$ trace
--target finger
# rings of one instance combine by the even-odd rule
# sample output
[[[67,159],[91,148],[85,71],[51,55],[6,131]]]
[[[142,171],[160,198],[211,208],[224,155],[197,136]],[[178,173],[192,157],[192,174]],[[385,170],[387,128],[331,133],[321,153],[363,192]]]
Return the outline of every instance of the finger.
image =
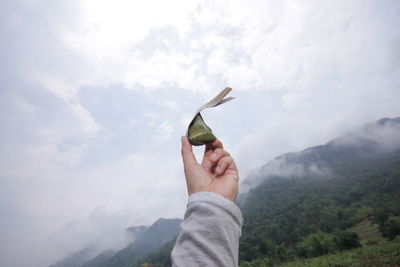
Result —
[[[182,156],[185,169],[191,166],[197,165],[197,161],[194,154],[193,155],[192,146],[186,136],[182,136],[181,139],[182,144],[181,151]]]
[[[219,158],[224,154],[220,152],[216,155],[214,155],[214,160],[211,159],[212,155],[214,154],[215,150],[223,150],[223,146],[221,141],[219,139],[215,139],[214,142],[206,144],[206,147],[204,151],[203,162],[202,160],[201,165],[209,171],[213,171]]]
[[[207,143],[205,147],[204,156],[204,157],[209,156],[212,154],[213,150],[220,148],[223,149],[223,145],[221,141],[218,138],[211,143]]]
[[[215,169],[215,173],[218,175],[222,175],[228,170],[236,171],[237,173],[237,168],[235,163],[232,157],[228,156],[224,156],[226,157],[223,157],[219,160]]]
[[[210,161],[214,163],[218,162],[222,157],[230,156],[230,154],[226,151],[221,148],[218,148],[213,151],[213,152],[210,156]]]
[[[219,148],[223,149],[223,145],[221,141],[218,139],[215,140],[215,141],[211,143],[211,144],[214,150],[215,149]]]
[[[211,143],[208,143],[206,144],[203,158],[202,162],[202,166],[207,169],[207,170],[212,171],[215,166],[217,160],[211,160],[210,158],[213,154],[216,149],[223,149],[223,145],[221,141],[218,139],[217,139]]]
[[[213,151],[213,148],[212,143],[208,143],[205,145],[204,156],[205,157],[211,155]]]
[[[211,160],[210,162],[210,157],[213,153],[213,148],[212,143],[207,143],[205,147],[204,155],[203,156],[202,165],[206,170],[211,171],[215,166],[215,165]]]

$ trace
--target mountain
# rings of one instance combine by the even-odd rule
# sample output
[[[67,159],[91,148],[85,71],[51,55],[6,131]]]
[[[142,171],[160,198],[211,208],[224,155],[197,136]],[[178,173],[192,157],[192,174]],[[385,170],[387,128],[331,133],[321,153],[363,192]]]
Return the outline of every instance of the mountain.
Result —
[[[93,267],[97,266],[101,264],[116,254],[117,253],[113,250],[106,250],[95,257],[87,261],[82,263],[79,267]]]
[[[59,261],[49,266],[50,267],[79,267],[86,262],[95,256],[96,256],[96,250],[87,247],[74,253]]]
[[[268,264],[274,264],[302,256],[313,256],[335,252],[333,240],[337,240],[343,231],[366,219],[379,222],[381,226],[388,217],[400,215],[400,118],[390,119],[386,118],[366,125],[332,140],[324,145],[309,148],[299,152],[285,154],[262,166],[258,172],[246,182],[257,185],[240,198],[244,221],[240,246],[240,259],[242,264],[264,258]],[[326,249],[316,252],[310,249],[311,244],[316,242],[323,248],[322,242],[332,243]]]
[[[107,267],[109,266],[130,267],[146,256],[160,248],[165,244],[174,239],[178,235],[181,219],[168,219],[160,218],[147,229],[140,237],[123,249],[103,261],[89,261],[81,267]]]
[[[141,225],[139,226],[131,226],[126,229],[127,232],[131,235],[134,240],[140,237],[146,232],[149,227],[150,226],[145,226]]]
[[[384,118],[368,124],[346,133],[332,140],[326,144],[308,148],[300,152],[287,153],[277,157],[263,165],[258,171],[253,173],[245,179],[241,186],[242,200],[244,194],[256,186],[269,177],[299,177],[320,175],[329,176],[335,175],[331,169],[346,168],[357,163],[361,163],[369,160],[373,160],[393,151],[400,148],[400,117],[395,118]]]
[[[80,250],[76,252],[49,266],[50,267],[79,267],[83,266],[88,267],[95,266],[100,263],[104,261],[114,255],[116,251],[110,249],[108,250],[102,251],[97,248],[96,244],[91,244],[91,245]],[[149,226],[130,226],[125,231],[129,236],[131,241],[130,243],[139,238],[145,233]]]

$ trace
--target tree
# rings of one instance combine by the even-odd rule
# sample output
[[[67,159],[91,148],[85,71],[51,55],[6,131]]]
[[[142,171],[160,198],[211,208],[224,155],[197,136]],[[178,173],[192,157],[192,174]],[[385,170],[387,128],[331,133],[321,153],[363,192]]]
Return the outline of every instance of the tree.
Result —
[[[356,233],[349,231],[338,231],[340,232],[336,232],[333,239],[335,243],[337,249],[341,251],[359,247],[361,246],[358,235]]]
[[[328,234],[318,231],[318,232],[310,234],[300,242],[298,244],[296,247],[297,254],[302,257],[314,257],[322,255],[327,254],[334,251],[335,245],[333,241],[331,236]]]
[[[394,217],[390,217],[389,219],[385,221],[383,225],[380,226],[380,231],[381,231],[383,236],[387,238],[388,240],[392,240],[396,239],[399,234],[400,236],[400,219]]]

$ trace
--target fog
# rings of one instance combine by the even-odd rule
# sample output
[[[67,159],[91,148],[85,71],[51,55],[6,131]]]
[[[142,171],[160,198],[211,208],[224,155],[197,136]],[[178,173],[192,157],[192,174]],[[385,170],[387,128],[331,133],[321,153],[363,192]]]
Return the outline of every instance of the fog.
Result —
[[[395,118],[385,118],[363,125],[357,127],[334,138],[325,144],[321,144],[299,151],[293,151],[279,156],[267,162],[259,168],[249,172],[248,176],[241,185],[240,190],[240,194],[245,194],[250,190],[269,178],[274,177],[281,177],[302,178],[308,176],[330,178],[339,175],[332,167],[331,158],[326,158],[325,153],[338,153],[339,150],[342,153],[354,153],[353,157],[361,158],[363,157],[368,158],[379,157],[385,154],[393,152],[400,148],[400,117]],[[337,158],[344,164],[345,159]]]

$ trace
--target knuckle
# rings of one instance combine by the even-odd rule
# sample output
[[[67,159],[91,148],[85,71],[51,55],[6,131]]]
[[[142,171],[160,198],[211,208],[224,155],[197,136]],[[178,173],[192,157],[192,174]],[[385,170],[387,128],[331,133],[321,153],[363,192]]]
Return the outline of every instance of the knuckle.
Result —
[[[217,152],[219,155],[224,156],[230,156],[230,154],[228,152],[221,148],[219,148],[214,151]]]
[[[213,151],[215,152],[219,154],[220,154],[222,149],[221,148],[217,148]]]
[[[223,151],[226,156],[230,156],[230,153],[225,150],[223,150]]]
[[[232,163],[233,162],[233,158],[232,157],[228,155],[229,156],[226,156],[223,158],[225,162]]]

